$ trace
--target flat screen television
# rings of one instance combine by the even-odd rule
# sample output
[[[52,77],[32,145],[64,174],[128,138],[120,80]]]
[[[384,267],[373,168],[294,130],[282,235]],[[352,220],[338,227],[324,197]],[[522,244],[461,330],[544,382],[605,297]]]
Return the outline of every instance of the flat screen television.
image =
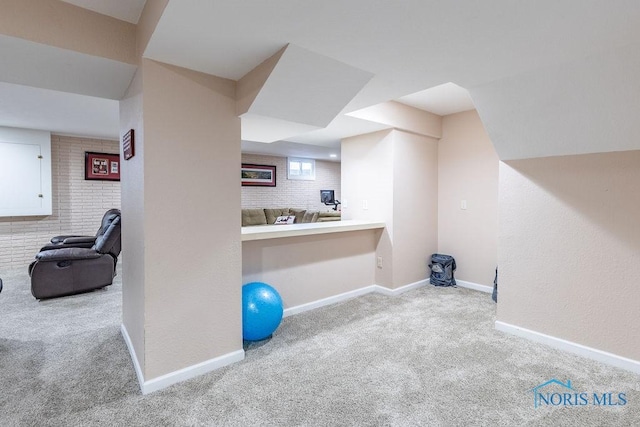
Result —
[[[334,190],[320,190],[321,202],[327,205],[331,204],[335,204],[335,199]]]

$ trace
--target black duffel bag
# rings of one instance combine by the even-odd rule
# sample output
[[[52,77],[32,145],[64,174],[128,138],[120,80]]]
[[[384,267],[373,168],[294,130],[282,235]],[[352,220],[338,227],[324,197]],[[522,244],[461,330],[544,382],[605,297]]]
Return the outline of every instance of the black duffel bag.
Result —
[[[450,255],[438,254],[433,254],[431,257],[431,263],[428,265],[431,270],[430,283],[435,286],[456,286],[456,282],[454,276],[454,272],[456,269],[456,263],[454,258]]]

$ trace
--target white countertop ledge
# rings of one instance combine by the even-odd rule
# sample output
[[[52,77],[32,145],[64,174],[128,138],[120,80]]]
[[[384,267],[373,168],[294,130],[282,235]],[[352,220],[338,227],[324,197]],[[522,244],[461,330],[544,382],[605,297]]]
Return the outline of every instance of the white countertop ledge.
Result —
[[[355,231],[381,229],[385,227],[385,223],[378,221],[350,220],[342,220],[340,221],[331,221],[315,223],[309,223],[285,225],[271,225],[242,227],[242,241],[250,241],[310,235],[337,233]]]

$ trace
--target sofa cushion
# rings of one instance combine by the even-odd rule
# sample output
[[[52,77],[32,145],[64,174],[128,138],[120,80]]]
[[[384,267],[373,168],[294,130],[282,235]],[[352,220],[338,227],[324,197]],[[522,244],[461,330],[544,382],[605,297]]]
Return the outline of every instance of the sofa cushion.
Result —
[[[242,209],[242,226],[263,225],[267,224],[265,213],[263,209]]]
[[[319,212],[317,211],[306,211],[303,217],[302,223],[309,223],[316,222],[318,218]]]
[[[336,221],[340,221],[341,219],[341,212],[339,211],[330,211],[328,212],[320,212],[318,217],[317,222]]]
[[[264,209],[264,213],[266,218],[267,224],[274,224],[276,220],[279,216],[288,216],[289,214],[289,208],[277,208],[275,209]]]
[[[289,211],[290,215],[294,215],[295,217],[295,223],[302,223],[303,221],[304,216],[306,212],[306,209],[294,209],[290,208]]]

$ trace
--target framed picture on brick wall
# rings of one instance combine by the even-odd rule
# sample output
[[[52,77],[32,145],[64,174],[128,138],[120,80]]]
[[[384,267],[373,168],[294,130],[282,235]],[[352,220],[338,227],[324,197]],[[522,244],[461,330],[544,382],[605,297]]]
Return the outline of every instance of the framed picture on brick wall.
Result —
[[[115,154],[91,152],[85,152],[85,180],[97,180],[120,181],[120,158],[119,154]]]
[[[276,166],[266,165],[246,164],[242,164],[241,169],[241,180],[242,186],[259,186],[276,187]]]

